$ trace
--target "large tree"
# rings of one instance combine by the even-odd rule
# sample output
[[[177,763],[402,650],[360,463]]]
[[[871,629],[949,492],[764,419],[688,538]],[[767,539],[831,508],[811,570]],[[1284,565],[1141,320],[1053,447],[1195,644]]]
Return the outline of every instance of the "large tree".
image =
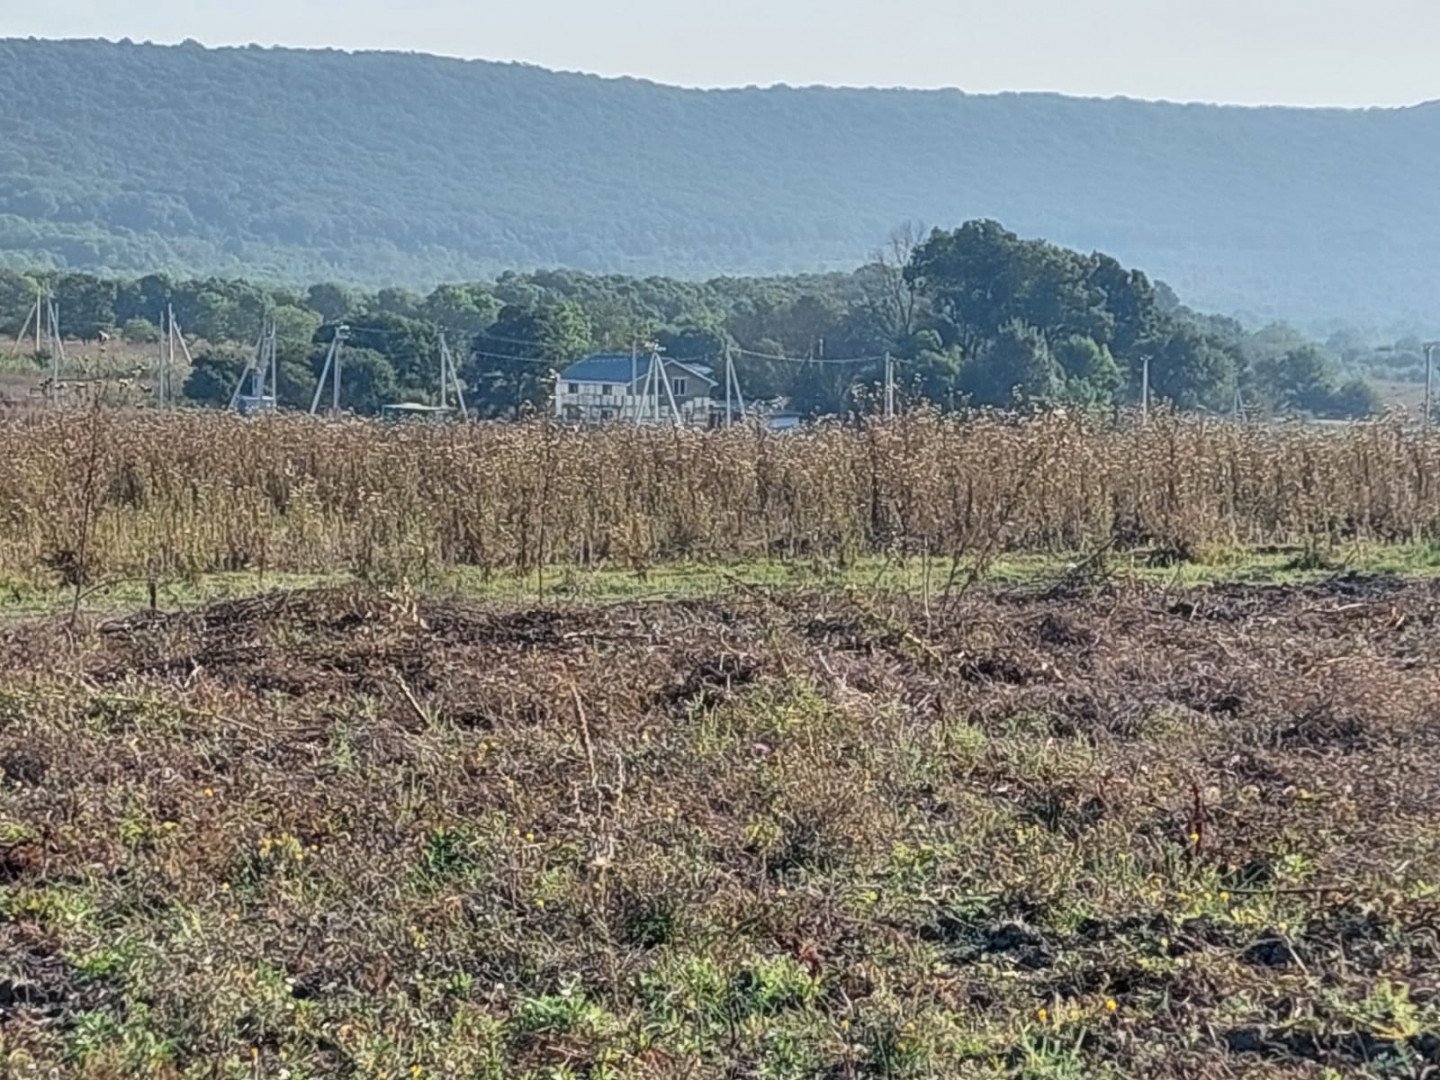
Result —
[[[510,306],[503,309],[493,326],[475,336],[464,374],[471,388],[473,405],[484,415],[520,417],[527,407],[539,407],[553,389],[554,376],[558,371],[584,354],[591,344],[591,328],[584,311],[570,300],[533,307]]]
[[[1053,403],[1063,395],[1064,374],[1040,331],[1017,320],[1006,324],[972,361],[965,365],[960,374],[960,387],[972,404],[1003,408],[1023,404]]]

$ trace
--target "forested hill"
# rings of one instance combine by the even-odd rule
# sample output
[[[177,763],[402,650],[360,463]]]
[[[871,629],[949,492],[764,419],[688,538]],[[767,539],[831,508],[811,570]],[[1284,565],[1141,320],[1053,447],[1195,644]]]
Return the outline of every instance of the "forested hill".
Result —
[[[1365,111],[1221,108],[1033,95],[970,96],[958,92],[816,89],[696,91],[505,65],[412,55],[0,40],[0,261],[106,271],[238,272],[289,280],[333,278],[371,284],[429,283],[533,266],[695,275],[851,267],[903,220],[947,226],[982,216],[1079,249],[1102,249],[1167,281],[1196,306],[1266,317],[1387,319],[1440,310],[1440,105]]]

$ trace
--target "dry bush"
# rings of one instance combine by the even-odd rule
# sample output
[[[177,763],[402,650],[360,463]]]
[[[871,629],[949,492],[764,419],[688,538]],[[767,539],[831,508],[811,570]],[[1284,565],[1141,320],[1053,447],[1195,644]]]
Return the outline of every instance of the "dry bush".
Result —
[[[1210,547],[1336,543],[1343,540],[1410,541],[1435,536],[1440,512],[1429,477],[1440,463],[1436,446],[1388,421],[1337,429],[1245,426],[1168,415],[1136,428],[1103,426],[1080,417],[949,419],[923,412],[864,426],[831,425],[780,438],[747,430],[707,433],[621,427],[578,431],[548,424],[421,427],[193,413],[166,415],[113,412],[99,420],[68,415],[17,416],[0,422],[0,576],[34,581],[76,552],[76,538],[90,520],[86,576],[184,576],[224,570],[335,571],[395,579],[458,566],[498,572],[555,564],[642,566],[680,558],[824,557],[842,562],[867,553],[924,551],[937,555],[1154,547],[1183,556]],[[80,482],[95,438],[100,439],[99,498],[88,514]]]

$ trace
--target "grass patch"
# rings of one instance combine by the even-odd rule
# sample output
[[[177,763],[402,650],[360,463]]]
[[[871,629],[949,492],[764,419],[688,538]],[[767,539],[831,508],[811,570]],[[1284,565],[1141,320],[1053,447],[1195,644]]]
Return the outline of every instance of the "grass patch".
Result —
[[[975,583],[984,588],[1043,588],[1050,585],[1095,588],[1107,585],[1192,587],[1223,584],[1288,585],[1320,582],[1340,574],[1380,574],[1422,579],[1440,575],[1440,544],[1354,545],[1321,557],[1303,548],[1257,551],[1238,548],[1207,548],[1189,561],[1172,564],[1141,551],[1109,556],[1095,567],[1085,554],[1002,555],[976,572],[973,561],[867,556],[843,566],[821,560],[759,560],[666,563],[642,573],[613,567],[554,566],[536,574],[491,574],[460,568],[438,570],[411,581],[376,582],[376,587],[417,588],[429,595],[512,604],[604,604],[717,597],[752,589],[788,591],[859,589],[867,594],[898,594],[942,602],[967,592]],[[260,594],[269,590],[295,590],[360,583],[352,574],[221,572],[158,584],[155,596],[159,608],[170,610]],[[0,580],[0,614],[33,615],[68,610],[73,599],[72,589]],[[129,611],[149,605],[151,589],[146,581],[127,579],[85,590],[83,609],[103,613]]]

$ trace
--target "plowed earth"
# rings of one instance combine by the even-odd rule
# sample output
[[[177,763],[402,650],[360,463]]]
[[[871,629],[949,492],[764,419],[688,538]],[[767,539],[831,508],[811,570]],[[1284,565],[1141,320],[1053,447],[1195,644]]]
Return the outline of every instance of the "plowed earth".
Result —
[[[1425,1075],[1440,1071],[1440,669],[1436,657],[1440,586],[1381,577],[1342,577],[1318,586],[974,593],[952,603],[756,590],[704,601],[525,611],[354,589],[275,594],[174,614],[15,624],[0,633],[0,1059],[16,1076],[1066,1076]]]

